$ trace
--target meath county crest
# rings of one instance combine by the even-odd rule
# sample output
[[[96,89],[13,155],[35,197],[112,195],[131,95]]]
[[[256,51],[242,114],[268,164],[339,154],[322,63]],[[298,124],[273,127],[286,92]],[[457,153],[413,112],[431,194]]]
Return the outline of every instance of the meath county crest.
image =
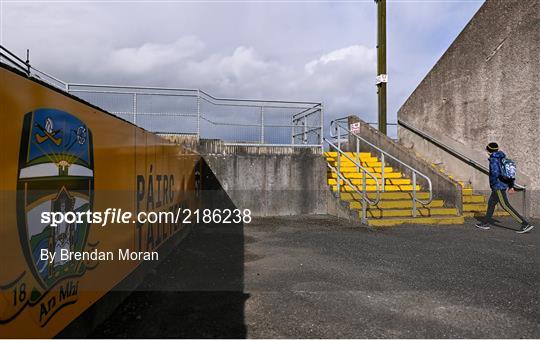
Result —
[[[79,252],[85,249],[90,226],[87,222],[77,223],[61,223],[54,227],[41,221],[41,212],[83,212],[92,209],[94,179],[93,164],[92,133],[82,121],[69,113],[54,109],[39,109],[25,115],[20,145],[17,191],[17,216],[19,235],[28,266],[28,273],[33,279],[23,277],[20,281],[25,281],[26,303],[31,305],[42,304],[38,320],[43,325],[64,305],[74,302],[78,283],[75,279],[84,274],[87,264],[80,261],[60,259],[58,254],[54,260],[43,260],[39,257],[43,249],[60,254],[63,249],[72,252]],[[54,305],[50,303],[51,298],[46,296],[49,291],[54,295]],[[59,292],[53,293],[53,289]]]

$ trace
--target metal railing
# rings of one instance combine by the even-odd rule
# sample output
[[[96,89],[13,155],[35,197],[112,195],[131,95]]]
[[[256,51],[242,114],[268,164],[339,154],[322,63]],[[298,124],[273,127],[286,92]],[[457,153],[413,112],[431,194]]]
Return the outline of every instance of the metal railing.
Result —
[[[489,175],[489,167],[486,166],[468,157],[456,150],[443,143],[431,136],[423,132],[400,120],[399,119],[398,125],[402,126],[413,132],[449,153],[455,157],[479,170],[485,174]],[[514,187],[521,190],[526,190],[526,185],[521,185],[514,182]]]
[[[337,145],[325,137],[324,140],[329,146],[329,147],[337,152],[337,166],[333,167],[327,162],[327,167],[337,175],[336,181],[337,193],[337,197],[341,198],[341,181],[342,181],[351,187],[359,196],[362,207],[361,221],[365,224],[367,220],[367,205],[377,205],[380,200],[380,187],[377,179],[375,175],[361,165],[359,161],[355,160],[346,154],[341,148],[341,141],[337,138]],[[341,172],[341,158],[343,156],[356,165],[357,173],[362,173],[362,192],[346,177]],[[374,200],[370,200],[367,188],[367,176],[368,176],[375,180],[376,190],[375,189],[376,197]]]
[[[0,45],[0,61],[18,69],[23,72],[24,72],[28,75],[29,75],[31,71],[31,67],[28,60],[28,56],[26,61],[21,59],[16,55],[4,47]]]
[[[356,160],[357,167],[360,162],[360,158],[359,154],[360,150],[360,143],[363,143],[378,153],[381,164],[381,191],[385,192],[386,181],[385,172],[386,160],[389,158],[411,171],[412,183],[412,213],[413,217],[417,217],[417,203],[424,205],[429,205],[433,199],[433,195],[432,182],[428,176],[376,146],[360,136],[352,132],[346,127],[343,126],[346,118],[339,118],[332,121],[330,127],[331,128],[330,132],[331,136],[339,141],[343,140],[341,136],[347,136],[346,140],[350,142],[350,136],[355,140]],[[418,198],[417,191],[417,180],[419,176],[427,182],[429,196],[427,200],[422,200]],[[348,148],[352,148],[350,144]]]
[[[322,130],[323,108],[322,103],[292,101],[256,100],[225,98],[218,98],[198,89],[192,89],[82,84],[67,84],[68,91],[125,119],[152,132],[172,134],[191,134],[203,138],[223,139],[227,145],[272,146],[280,145],[296,147],[322,147],[323,129]]]
[[[0,45],[0,62],[4,63],[17,69],[27,74],[27,76],[35,78],[40,80],[50,85],[65,91],[67,91],[67,83],[51,75],[37,69],[31,65],[28,59],[29,57],[27,51],[27,59],[23,60],[10,51],[4,47]]]
[[[489,175],[489,167],[486,166],[476,161],[454,149],[430,135],[424,132],[401,120],[398,120],[398,125],[403,127],[414,133],[438,147],[445,151],[454,157],[469,165],[487,175]],[[526,185],[514,183],[514,188],[520,190],[523,194],[523,212],[526,213],[527,209],[527,189]]]
[[[43,81],[64,91],[74,95],[134,124],[154,133],[194,135],[198,138],[221,139],[228,145],[308,147],[320,147],[322,152],[323,140],[323,105],[319,102],[239,99],[231,98],[219,98],[199,89],[127,86],[123,85],[104,85],[73,83],[68,83],[31,66],[29,60],[23,60],[0,45],[0,61],[15,67],[29,76]]]

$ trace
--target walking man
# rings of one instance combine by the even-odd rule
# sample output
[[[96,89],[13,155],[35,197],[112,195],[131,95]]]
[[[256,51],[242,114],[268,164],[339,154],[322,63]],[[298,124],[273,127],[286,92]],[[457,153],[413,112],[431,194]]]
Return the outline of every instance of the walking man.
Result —
[[[517,221],[521,224],[521,229],[516,232],[521,234],[531,231],[534,227],[527,222],[510,204],[506,194],[507,189],[509,193],[514,193],[514,178],[505,178],[502,173],[501,167],[506,156],[502,151],[499,151],[499,147],[497,143],[492,142],[487,145],[486,149],[490,156],[489,159],[489,175],[490,187],[492,191],[488,203],[488,208],[483,222],[475,224],[477,228],[486,230],[490,228],[495,207],[498,203]]]

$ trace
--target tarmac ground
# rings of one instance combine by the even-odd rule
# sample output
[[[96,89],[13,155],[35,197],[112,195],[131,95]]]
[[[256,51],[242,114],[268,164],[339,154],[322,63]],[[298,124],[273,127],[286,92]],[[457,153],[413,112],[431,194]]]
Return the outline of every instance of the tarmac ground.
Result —
[[[540,338],[539,275],[540,220],[533,221],[538,227],[530,233],[521,235],[514,232],[517,227],[511,219],[499,218],[499,223],[488,231],[476,229],[474,219],[461,226],[402,226],[385,229],[370,229],[328,216],[298,216],[278,218],[259,218],[247,225],[203,225],[195,228],[182,242],[113,313],[90,337],[164,338],[169,337],[192,338],[386,338]]]

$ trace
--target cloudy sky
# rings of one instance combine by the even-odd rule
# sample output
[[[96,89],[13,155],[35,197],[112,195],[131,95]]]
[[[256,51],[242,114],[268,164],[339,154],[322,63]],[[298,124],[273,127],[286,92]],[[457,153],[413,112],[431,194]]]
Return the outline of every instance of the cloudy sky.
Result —
[[[327,119],[355,112],[368,121],[376,120],[376,6],[374,1],[71,1],[1,1],[0,43],[22,56],[29,47],[33,65],[68,82],[80,82],[200,88],[218,96],[252,98],[321,101],[325,103]],[[388,1],[387,10],[389,91],[388,95],[389,121],[395,122],[398,109],[483,3],[478,0],[446,1],[396,1]]]

